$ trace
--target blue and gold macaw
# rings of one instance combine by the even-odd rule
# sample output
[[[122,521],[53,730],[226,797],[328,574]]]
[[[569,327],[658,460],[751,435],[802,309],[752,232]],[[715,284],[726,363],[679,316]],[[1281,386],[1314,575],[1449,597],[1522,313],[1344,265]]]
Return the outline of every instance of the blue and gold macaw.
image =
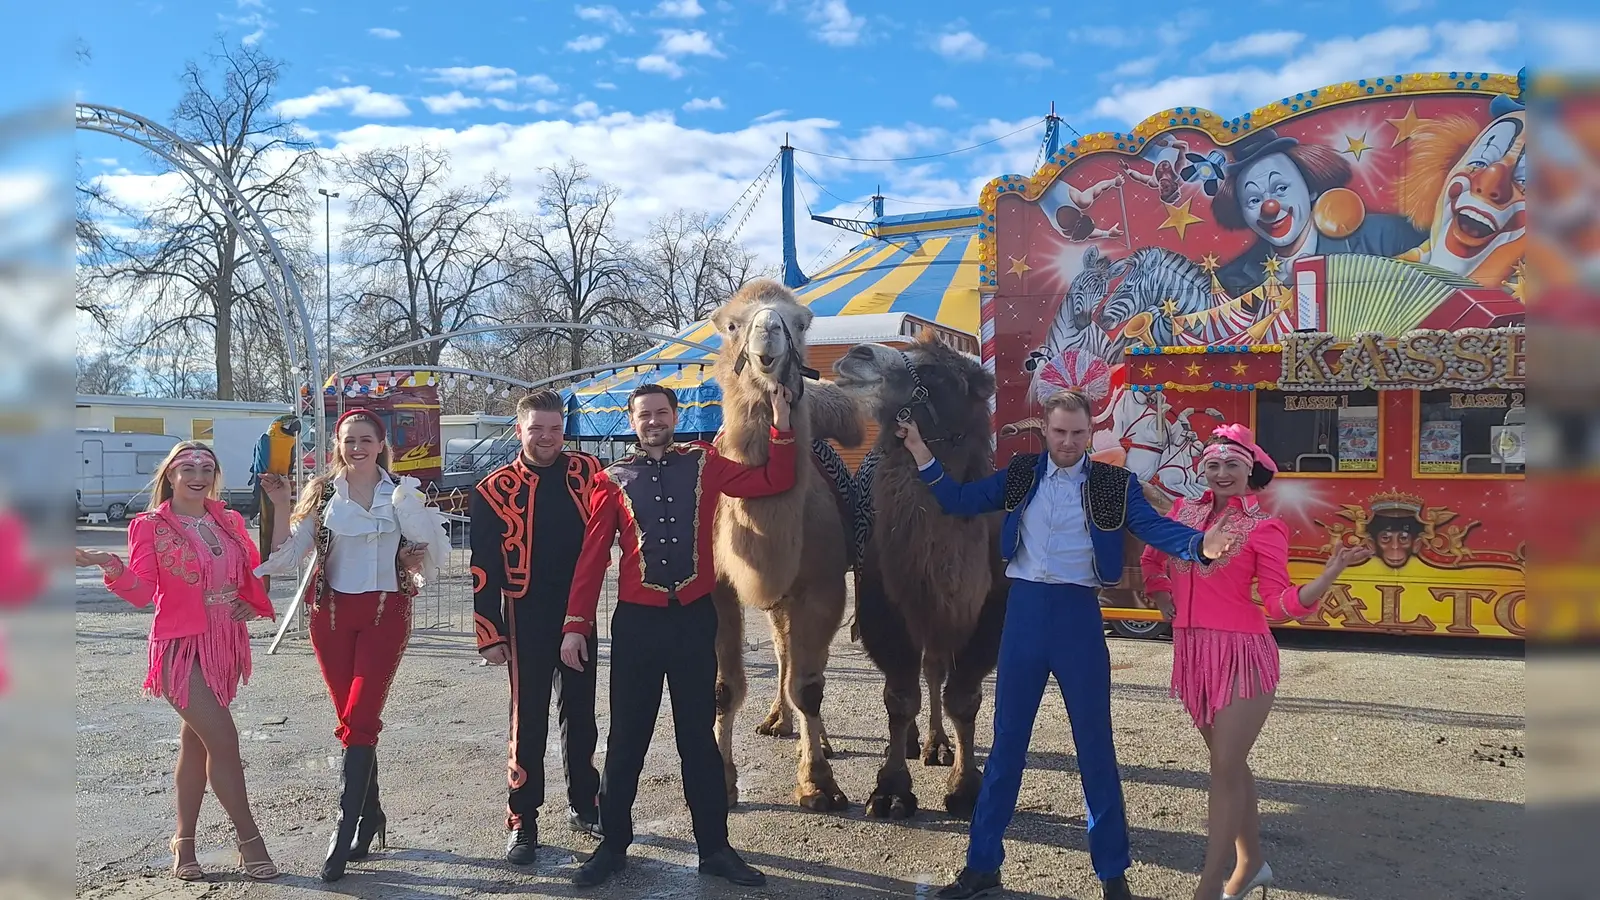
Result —
[[[275,418],[258,441],[251,467],[251,485],[254,489],[260,513],[260,544],[264,556],[268,554],[273,546],[274,511],[270,500],[265,496],[257,476],[263,474],[290,475],[293,469],[298,435],[302,426],[295,415],[284,415]]]

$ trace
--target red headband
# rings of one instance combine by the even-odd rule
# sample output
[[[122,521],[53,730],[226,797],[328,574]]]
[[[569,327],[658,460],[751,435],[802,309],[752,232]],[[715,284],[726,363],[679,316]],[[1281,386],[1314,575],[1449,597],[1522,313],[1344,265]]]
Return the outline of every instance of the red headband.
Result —
[[[380,441],[386,441],[386,429],[382,420],[377,414],[367,409],[358,408],[347,411],[337,419],[333,430],[336,434],[345,422],[353,417],[362,417],[371,423],[377,430]]]
[[[1202,454],[1202,459],[1217,457],[1227,457],[1230,453],[1239,455],[1245,463],[1258,463],[1275,474],[1278,470],[1275,461],[1255,443],[1250,429],[1240,424],[1232,423],[1218,426],[1212,430],[1213,436],[1220,437],[1240,446],[1236,447],[1226,444],[1212,444],[1207,446]]]

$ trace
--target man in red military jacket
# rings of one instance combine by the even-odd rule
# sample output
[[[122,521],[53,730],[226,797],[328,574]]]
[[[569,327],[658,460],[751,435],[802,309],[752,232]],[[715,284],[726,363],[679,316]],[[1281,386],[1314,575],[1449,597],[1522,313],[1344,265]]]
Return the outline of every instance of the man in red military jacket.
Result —
[[[589,648],[602,583],[617,533],[621,533],[622,556],[617,608],[612,618],[610,700],[611,725],[600,797],[601,846],[572,879],[580,887],[597,886],[625,865],[626,849],[633,840],[632,805],[660,707],[663,678],[670,688],[683,782],[700,859],[699,871],[746,887],[764,884],[765,876],[745,863],[729,845],[722,759],[714,737],[717,615],[709,595],[716,580],[711,542],[718,496],[756,497],[780,494],[795,484],[797,460],[793,434],[789,430],[790,396],[781,386],[772,397],[774,424],[768,461],[763,467],[745,467],[720,456],[708,443],[674,444],[678,399],[667,387],[642,385],[629,399],[630,418],[640,441],[636,449],[597,476],[591,512],[569,600],[561,657],[565,665],[579,669],[592,658]]]

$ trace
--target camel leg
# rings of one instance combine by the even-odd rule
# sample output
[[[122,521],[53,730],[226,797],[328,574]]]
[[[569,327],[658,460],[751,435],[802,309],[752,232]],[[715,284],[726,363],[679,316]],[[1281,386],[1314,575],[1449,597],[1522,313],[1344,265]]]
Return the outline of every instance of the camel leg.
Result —
[[[876,786],[867,802],[868,815],[878,818],[904,819],[915,815],[919,804],[913,790],[906,754],[893,751],[906,745],[921,705],[921,691],[915,663],[886,672],[884,697],[889,727],[889,751],[878,773]]]
[[[922,745],[920,755],[925,766],[951,766],[953,762],[953,749],[945,729],[943,696],[941,692],[946,678],[945,661],[926,655],[923,660],[923,673],[929,704],[928,718],[929,732],[927,741]]]
[[[798,751],[796,801],[802,806],[815,812],[848,808],[849,801],[837,784],[823,745],[824,733],[821,712],[830,639],[838,627],[839,618],[827,615],[830,605],[820,601],[813,590],[800,608],[786,604],[780,608],[787,620],[787,636],[790,643],[788,675],[785,694],[799,714],[800,739]],[[837,606],[842,610],[843,596]]]
[[[954,764],[947,780],[945,802],[946,811],[957,818],[970,819],[976,806],[982,783],[982,773],[975,752],[975,724],[983,699],[983,681],[996,667],[1005,612],[1006,583],[1002,582],[991,592],[972,635],[952,665],[944,691],[944,704],[953,724],[956,737]]]
[[[746,700],[748,687],[743,657],[743,617],[737,596],[729,585],[719,583],[713,591],[713,599],[718,617],[717,646],[718,668],[715,732],[724,767],[725,782],[730,810],[738,804],[738,774],[733,748],[733,730],[737,714]]]
[[[792,601],[787,598],[767,613],[777,664],[777,689],[768,717],[755,729],[758,734],[776,737],[793,737],[795,733],[786,686],[790,677],[790,644],[787,619],[781,616],[779,611]]]

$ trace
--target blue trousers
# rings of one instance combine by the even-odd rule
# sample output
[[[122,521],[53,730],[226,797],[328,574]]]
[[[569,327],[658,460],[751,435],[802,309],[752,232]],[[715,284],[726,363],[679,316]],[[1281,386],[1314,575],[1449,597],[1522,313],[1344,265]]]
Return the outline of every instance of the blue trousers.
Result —
[[[972,820],[967,865],[980,873],[999,869],[1004,859],[1003,836],[1014,814],[1033,727],[1050,674],[1054,674],[1068,712],[1087,809],[1089,845],[1095,873],[1102,882],[1122,875],[1131,863],[1123,794],[1114,749],[1110,707],[1110,662],[1096,593],[1091,588],[1014,580],[1010,588],[997,671],[993,744],[984,767],[981,791]]]

